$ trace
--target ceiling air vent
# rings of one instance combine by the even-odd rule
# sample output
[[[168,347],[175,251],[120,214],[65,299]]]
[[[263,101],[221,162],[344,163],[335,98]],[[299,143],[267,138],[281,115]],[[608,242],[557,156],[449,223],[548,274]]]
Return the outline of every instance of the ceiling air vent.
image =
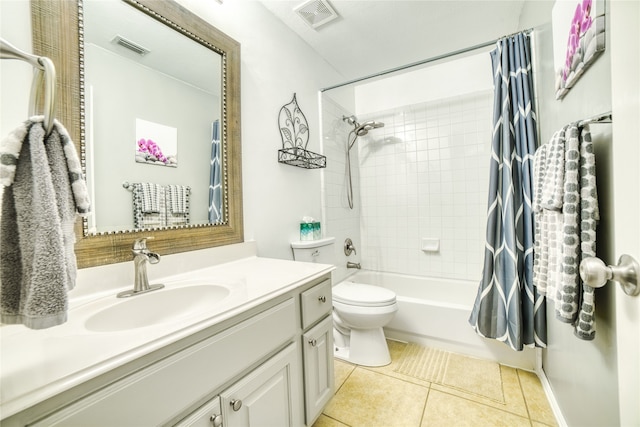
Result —
[[[112,42],[128,49],[134,52],[139,55],[144,56],[151,51],[138,44],[119,35],[116,35],[112,41]]]
[[[309,26],[315,29],[337,18],[338,15],[326,0],[309,0],[293,9]]]

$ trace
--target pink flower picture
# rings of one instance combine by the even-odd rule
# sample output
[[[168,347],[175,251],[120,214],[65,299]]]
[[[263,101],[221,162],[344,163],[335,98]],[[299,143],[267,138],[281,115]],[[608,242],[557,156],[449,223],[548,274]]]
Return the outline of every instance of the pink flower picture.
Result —
[[[553,8],[552,19],[554,44],[555,86],[557,99],[562,99],[576,83],[581,76],[603,51],[605,46],[604,13],[603,0],[556,0]]]

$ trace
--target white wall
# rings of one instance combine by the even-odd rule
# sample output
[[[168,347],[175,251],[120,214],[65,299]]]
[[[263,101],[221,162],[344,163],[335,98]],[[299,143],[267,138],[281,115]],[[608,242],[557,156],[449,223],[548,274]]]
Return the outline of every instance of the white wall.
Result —
[[[360,115],[393,109],[399,107],[443,99],[476,92],[493,89],[493,81],[490,60],[487,67],[488,53],[494,46],[492,46],[473,52],[456,56],[454,61],[450,58],[443,59],[412,70],[374,81],[355,86],[356,100],[356,114]]]

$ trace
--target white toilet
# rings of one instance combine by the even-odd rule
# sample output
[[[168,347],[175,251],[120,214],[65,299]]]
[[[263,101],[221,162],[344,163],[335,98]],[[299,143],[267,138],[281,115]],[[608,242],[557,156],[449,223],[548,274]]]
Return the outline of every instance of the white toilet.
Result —
[[[332,288],[333,299],[334,337],[334,353],[336,357],[355,364],[366,366],[383,366],[389,364],[391,360],[383,329],[386,324],[390,322],[397,310],[396,296],[393,291],[379,286],[343,281]],[[319,240],[295,242],[291,243],[295,261],[316,262],[330,264],[335,264],[334,237]]]

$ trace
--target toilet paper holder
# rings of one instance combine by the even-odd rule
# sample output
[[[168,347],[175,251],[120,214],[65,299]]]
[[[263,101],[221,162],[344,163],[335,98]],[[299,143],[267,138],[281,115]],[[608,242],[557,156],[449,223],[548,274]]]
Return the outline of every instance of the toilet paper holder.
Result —
[[[602,260],[596,257],[590,257],[583,260],[580,264],[580,275],[585,284],[591,287],[596,288],[604,286],[608,280],[617,281],[627,295],[636,296],[640,294],[640,287],[638,284],[638,277],[640,273],[640,264],[632,257],[626,254],[621,256],[616,266],[611,265],[607,266]]]

